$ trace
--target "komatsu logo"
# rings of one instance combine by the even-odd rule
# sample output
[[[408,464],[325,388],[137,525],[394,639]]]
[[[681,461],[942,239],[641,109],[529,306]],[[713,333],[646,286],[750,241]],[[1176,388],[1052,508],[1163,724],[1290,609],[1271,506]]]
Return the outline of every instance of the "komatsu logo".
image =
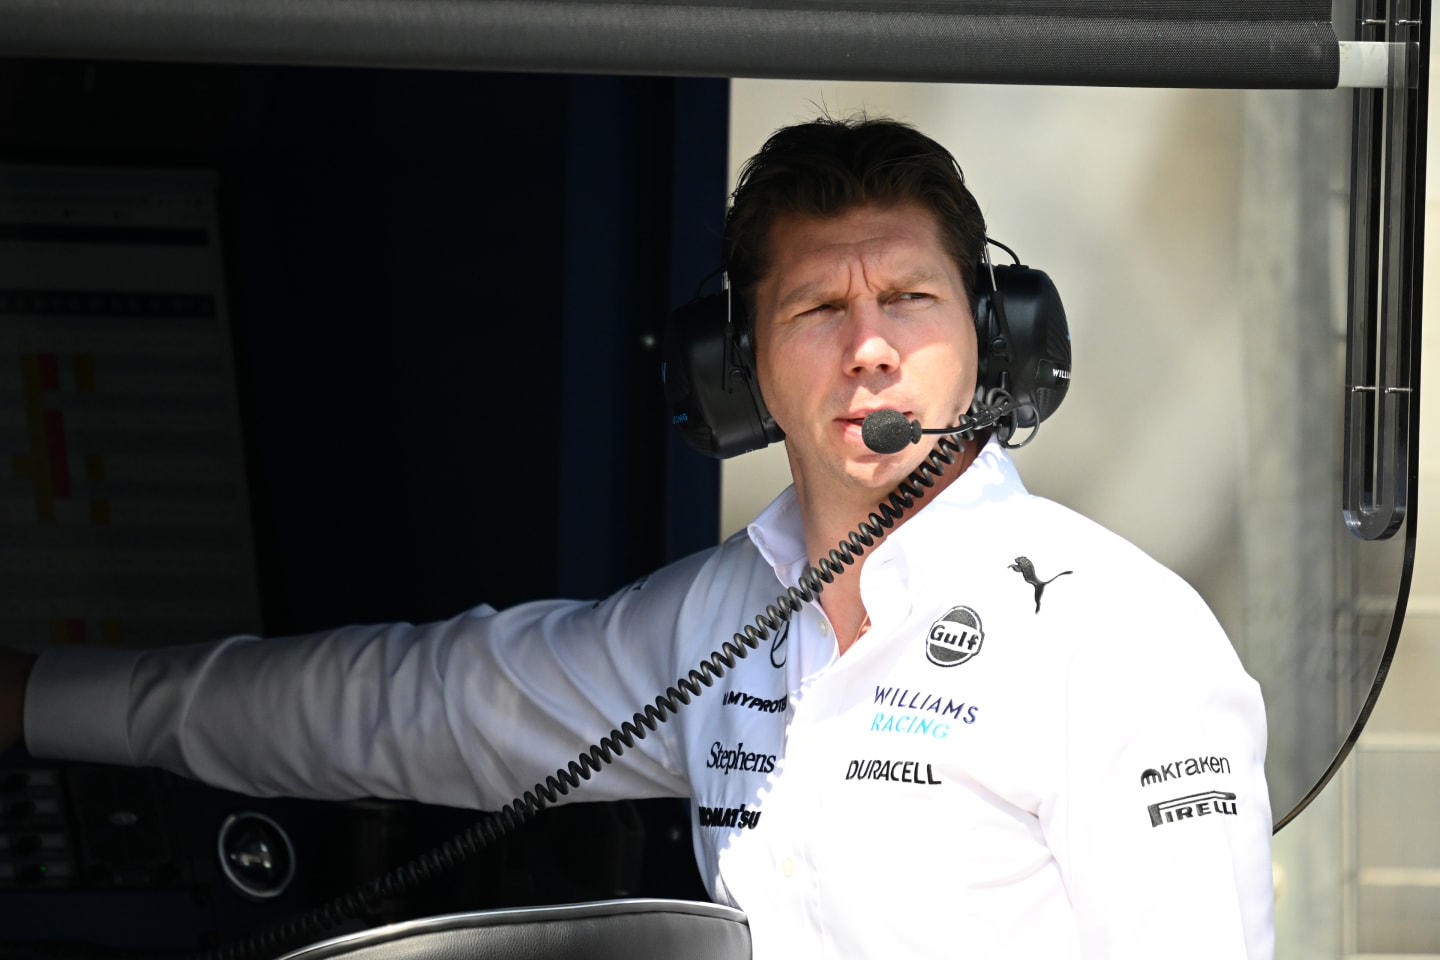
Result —
[[[1222,791],[1208,791],[1147,806],[1152,828],[1177,822],[1214,814],[1237,815],[1236,794]]]
[[[984,637],[980,618],[972,608],[958,605],[948,611],[932,625],[926,639],[926,655],[931,662],[941,667],[950,667],[965,663],[979,653]]]
[[[739,807],[719,807],[699,806],[697,811],[700,826],[705,827],[734,828],[752,829],[756,827],[762,814],[761,810],[750,810],[743,804]]]

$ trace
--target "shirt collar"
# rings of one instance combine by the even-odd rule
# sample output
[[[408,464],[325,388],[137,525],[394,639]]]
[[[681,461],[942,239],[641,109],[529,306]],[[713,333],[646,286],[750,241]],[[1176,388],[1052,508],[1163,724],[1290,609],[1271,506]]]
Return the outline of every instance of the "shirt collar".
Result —
[[[811,559],[806,556],[803,526],[798,498],[792,484],[779,494],[748,526],[747,533],[761,555],[784,584],[794,585]],[[1025,494],[1026,490],[1007,451],[993,435],[961,476],[934,499],[919,501],[923,508],[968,509],[984,502]],[[912,526],[907,522],[875,546],[877,551],[892,543],[903,543],[905,532]]]

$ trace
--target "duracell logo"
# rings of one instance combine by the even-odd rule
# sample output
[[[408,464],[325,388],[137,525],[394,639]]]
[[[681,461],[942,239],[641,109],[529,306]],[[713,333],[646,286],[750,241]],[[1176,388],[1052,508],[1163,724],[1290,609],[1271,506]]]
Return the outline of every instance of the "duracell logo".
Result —
[[[872,780],[923,785],[940,785],[942,781],[934,777],[932,764],[919,761],[892,759],[862,759],[849,761],[844,780]]]

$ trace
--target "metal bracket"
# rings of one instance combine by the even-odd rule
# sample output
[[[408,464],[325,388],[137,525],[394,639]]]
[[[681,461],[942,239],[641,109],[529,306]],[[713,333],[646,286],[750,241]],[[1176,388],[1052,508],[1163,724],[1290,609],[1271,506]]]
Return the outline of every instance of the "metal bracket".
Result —
[[[1364,540],[1390,538],[1403,525],[1417,475],[1415,451],[1418,440],[1421,281],[1423,274],[1424,188],[1430,23],[1427,0],[1361,0],[1356,34],[1360,40],[1390,44],[1388,81],[1383,88],[1354,91],[1347,358],[1343,511],[1348,529]]]

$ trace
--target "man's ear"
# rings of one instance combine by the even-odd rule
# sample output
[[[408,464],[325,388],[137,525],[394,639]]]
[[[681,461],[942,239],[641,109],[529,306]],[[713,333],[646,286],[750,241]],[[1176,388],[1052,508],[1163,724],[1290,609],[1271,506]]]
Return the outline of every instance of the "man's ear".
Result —
[[[749,322],[748,305],[729,287],[724,292],[695,299],[672,313],[667,324],[662,349],[662,377],[673,423],[691,447],[711,457],[727,458],[783,440],[783,432],[774,421],[761,396],[756,368],[754,324]]]
[[[1007,444],[1018,428],[1034,428],[1057,409],[1069,388],[1071,370],[1071,346],[1065,310],[1053,283],[1045,272],[1019,264],[992,266],[987,257],[976,272],[977,300],[975,315],[977,338],[977,400],[983,401],[993,391],[1003,391],[1013,398],[1015,410],[998,425],[1000,439]]]

